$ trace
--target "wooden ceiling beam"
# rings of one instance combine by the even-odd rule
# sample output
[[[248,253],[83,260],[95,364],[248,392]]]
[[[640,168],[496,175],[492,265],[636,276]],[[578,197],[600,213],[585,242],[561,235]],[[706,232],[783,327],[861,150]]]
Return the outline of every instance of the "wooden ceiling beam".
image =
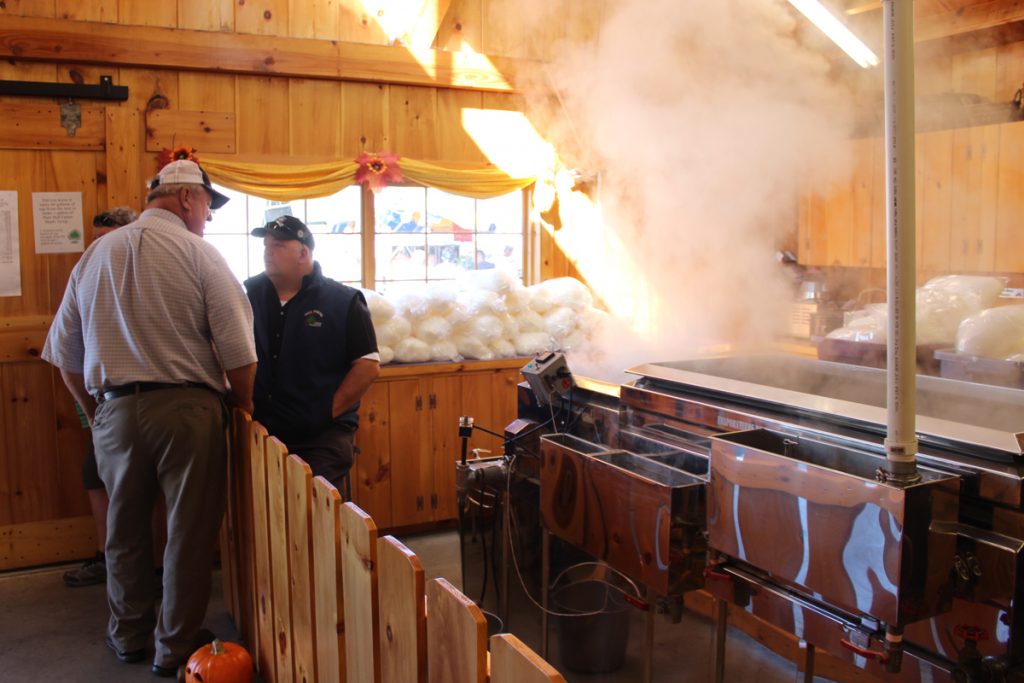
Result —
[[[0,29],[0,58],[26,61],[94,64],[149,68],[401,84],[487,91],[513,92],[516,73],[537,66],[526,60],[410,47],[372,45],[332,41],[101,23],[26,17],[5,16]]]

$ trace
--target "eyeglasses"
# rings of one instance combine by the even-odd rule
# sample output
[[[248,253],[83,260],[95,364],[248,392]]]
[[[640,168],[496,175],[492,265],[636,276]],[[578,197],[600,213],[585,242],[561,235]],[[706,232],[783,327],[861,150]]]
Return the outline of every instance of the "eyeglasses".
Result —
[[[93,227],[118,227],[122,224],[108,214],[101,214],[94,217],[93,222]]]

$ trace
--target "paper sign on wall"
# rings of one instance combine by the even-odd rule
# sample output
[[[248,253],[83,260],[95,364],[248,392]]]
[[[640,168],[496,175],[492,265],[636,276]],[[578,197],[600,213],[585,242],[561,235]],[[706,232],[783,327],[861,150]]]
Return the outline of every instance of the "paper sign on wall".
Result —
[[[16,191],[0,191],[0,297],[21,296],[20,257],[18,208]]]
[[[84,251],[84,234],[82,218],[82,192],[36,192],[32,194],[35,232],[35,250],[37,254],[79,252]]]

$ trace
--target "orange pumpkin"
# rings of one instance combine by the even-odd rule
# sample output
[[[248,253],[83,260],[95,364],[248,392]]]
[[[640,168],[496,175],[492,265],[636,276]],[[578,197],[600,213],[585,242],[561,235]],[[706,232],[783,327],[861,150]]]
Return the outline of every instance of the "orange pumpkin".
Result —
[[[247,651],[240,645],[215,639],[212,643],[202,646],[189,659],[185,668],[185,683],[251,683],[253,671],[252,661]]]

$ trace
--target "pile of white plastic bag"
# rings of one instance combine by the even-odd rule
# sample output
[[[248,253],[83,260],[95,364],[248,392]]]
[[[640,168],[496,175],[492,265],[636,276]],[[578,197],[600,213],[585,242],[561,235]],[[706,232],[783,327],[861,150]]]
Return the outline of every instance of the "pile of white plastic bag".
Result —
[[[1006,283],[1005,278],[985,276],[959,275],[949,275],[932,279],[916,291],[916,340],[918,345],[954,345],[962,322],[988,308],[994,306]],[[829,333],[827,338],[862,342],[885,343],[887,339],[887,306],[883,304],[872,304],[849,316],[846,325]]]
[[[386,296],[371,290],[364,290],[376,333],[382,364],[394,362],[411,363],[435,361],[482,360],[536,355],[551,350],[571,351],[583,347],[605,314],[594,307],[591,294],[586,286],[574,278],[561,277],[527,287],[512,275],[500,269],[471,271],[454,284],[426,284],[421,292]]]

